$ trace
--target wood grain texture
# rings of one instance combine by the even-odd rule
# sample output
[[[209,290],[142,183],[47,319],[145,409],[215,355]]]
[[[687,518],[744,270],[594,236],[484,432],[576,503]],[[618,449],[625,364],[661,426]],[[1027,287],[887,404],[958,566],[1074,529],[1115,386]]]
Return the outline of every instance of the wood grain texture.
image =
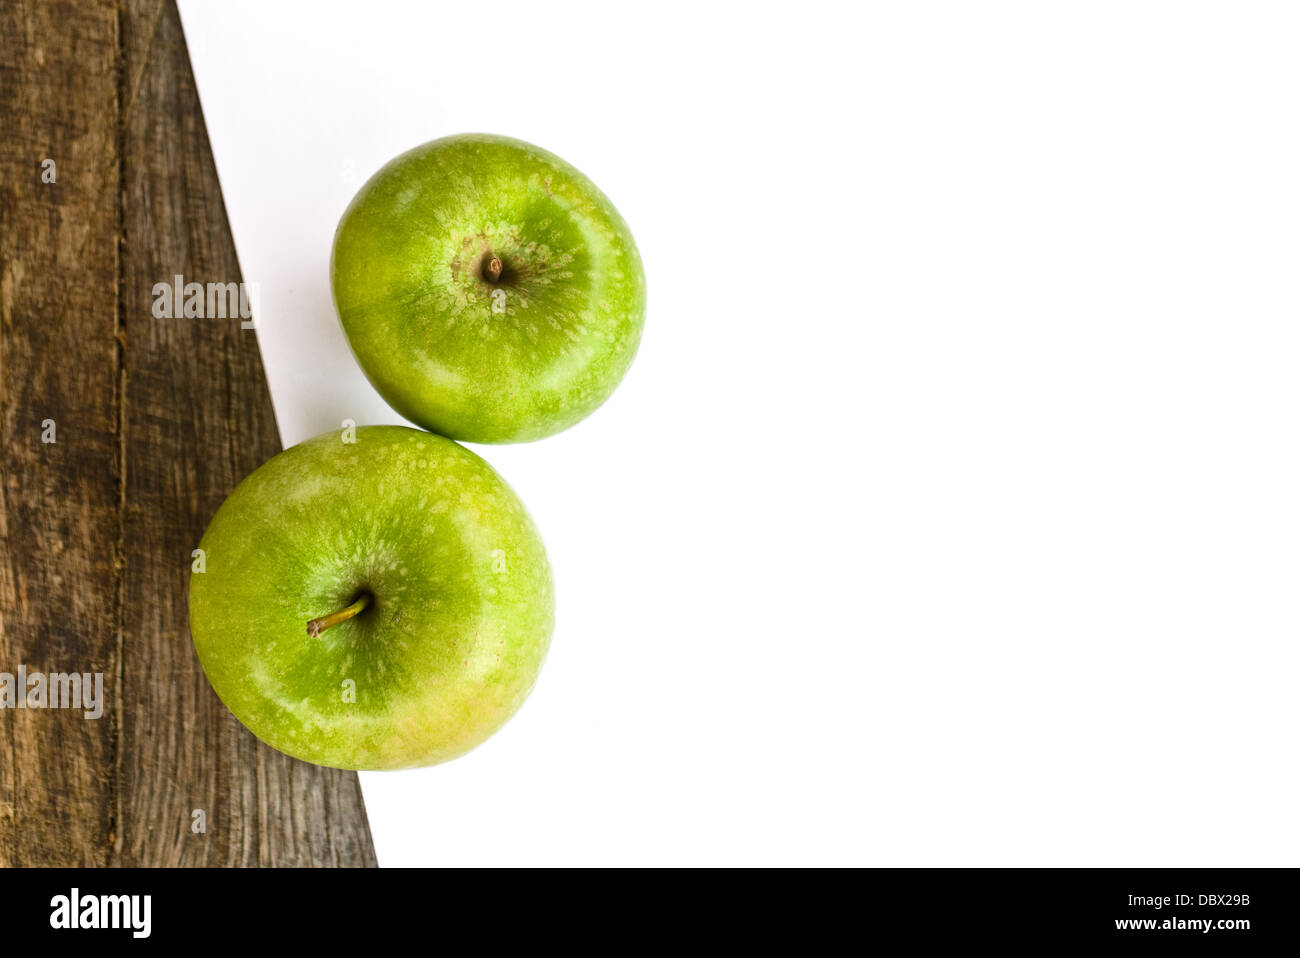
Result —
[[[3,240],[0,412],[3,416],[4,476],[0,506],[0,672],[25,662],[31,670],[105,672],[107,714],[90,722],[78,711],[2,711],[0,719],[0,863],[158,866],[375,865],[357,775],[300,763],[261,744],[221,705],[203,675],[189,637],[186,598],[192,555],[210,518],[237,482],[280,449],[254,334],[232,319],[162,319],[152,316],[154,283],[241,281],[177,14],[171,2],[30,3],[7,4],[3,22]],[[58,162],[58,185],[41,184],[39,163],[45,154]],[[40,422],[58,421],[58,443],[42,444]],[[190,829],[195,809],[206,813],[206,833]]]
[[[2,430],[0,525],[3,553],[0,569],[0,671],[15,673],[20,663],[35,671],[103,672],[109,684],[119,672],[116,627],[118,509],[116,411],[117,170],[115,162],[118,40],[116,11],[112,7],[66,3],[5,4],[0,11],[0,258],[0,420]],[[87,721],[79,710],[5,710],[0,722],[0,863],[101,865],[110,857],[115,817],[113,774],[117,736],[111,716]],[[41,183],[42,160],[54,158],[56,183]],[[44,420],[54,420],[56,442],[41,442]]]

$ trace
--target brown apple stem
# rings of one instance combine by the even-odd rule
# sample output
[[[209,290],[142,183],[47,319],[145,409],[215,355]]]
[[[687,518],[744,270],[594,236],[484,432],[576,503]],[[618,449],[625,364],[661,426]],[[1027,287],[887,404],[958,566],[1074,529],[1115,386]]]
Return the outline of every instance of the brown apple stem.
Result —
[[[488,282],[493,283],[498,281],[503,271],[503,263],[499,257],[493,255],[489,258],[485,259],[483,267],[483,273],[484,277]]]
[[[352,618],[364,610],[369,604],[371,597],[369,593],[364,593],[350,605],[343,609],[328,615],[314,619],[308,622],[306,627],[308,635],[313,638],[319,637],[320,633],[340,623]]]

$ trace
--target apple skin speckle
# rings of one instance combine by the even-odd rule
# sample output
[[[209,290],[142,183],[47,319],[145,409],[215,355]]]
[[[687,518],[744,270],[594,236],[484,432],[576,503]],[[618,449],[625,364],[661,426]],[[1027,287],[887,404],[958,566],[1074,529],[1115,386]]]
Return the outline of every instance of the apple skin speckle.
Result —
[[[554,593],[550,568],[539,534],[516,495],[484,460],[450,440],[403,426],[358,427],[355,443],[344,443],[334,431],[278,454],[245,479],[218,510],[202,540],[208,571],[190,577],[190,621],[193,640],[205,673],[221,699],[252,732],[272,747],[314,764],[350,769],[388,769],[436,764],[459,756],[487,739],[516,712],[532,689],[547,652],[554,623]],[[363,591],[374,597],[365,610],[311,638],[305,623],[348,606]],[[354,682],[354,701],[341,694],[346,679]]]
[[[360,365],[381,395],[409,421],[457,440],[487,443],[530,441],[562,431],[590,414],[614,391],[633,361],[643,328],[647,292],[641,259],[629,228],[607,197],[579,171],[549,152],[515,139],[483,134],[462,134],[426,143],[391,160],[362,187],[345,212],[336,231],[331,260],[331,283],[337,314]],[[498,280],[489,283],[483,265],[494,257],[504,265]]]

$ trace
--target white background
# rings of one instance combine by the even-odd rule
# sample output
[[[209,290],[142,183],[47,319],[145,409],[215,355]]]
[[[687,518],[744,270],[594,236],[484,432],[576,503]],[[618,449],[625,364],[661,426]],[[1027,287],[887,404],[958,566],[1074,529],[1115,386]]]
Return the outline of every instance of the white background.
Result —
[[[334,225],[357,187],[391,155],[446,133],[490,130],[538,143],[575,163],[609,194],[632,226],[646,264],[651,299],[642,349],[625,383],[599,412],[567,433],[532,445],[477,448],[514,486],[539,522],[556,571],[560,618],[537,692],[504,731],[466,758],[432,769],[361,777],[381,864],[1295,865],[1300,848],[1297,719],[1300,547],[1300,282],[1300,13],[1287,3],[657,3],[634,13],[613,3],[258,3],[180,4],[244,278],[263,287],[258,335],[285,444],[355,421],[400,422],[368,385],[348,352],[329,299],[327,265]]]

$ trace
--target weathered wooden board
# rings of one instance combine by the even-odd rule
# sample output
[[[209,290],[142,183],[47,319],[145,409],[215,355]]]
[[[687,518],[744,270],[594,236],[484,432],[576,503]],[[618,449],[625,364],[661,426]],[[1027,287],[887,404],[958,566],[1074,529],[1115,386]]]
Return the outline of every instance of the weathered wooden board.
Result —
[[[374,865],[374,856],[356,776],[295,761],[260,744],[225,710],[206,682],[189,639],[186,600],[191,554],[216,508],[237,482],[280,448],[254,336],[237,319],[157,319],[152,288],[178,274],[196,283],[241,281],[175,7],[162,0],[6,2],[0,22],[0,324],[0,422],[4,431],[0,468],[0,671],[103,672],[105,715],[88,721],[80,709],[0,710],[0,863],[16,865]],[[42,160],[55,160],[56,183],[42,183]],[[56,442],[42,442],[44,421],[54,420]],[[194,811],[204,811],[206,831],[193,831]]]
[[[32,2],[0,6],[0,362],[0,423],[3,428],[0,589],[0,670],[103,672],[110,688],[118,683],[120,668],[117,628],[119,518],[116,355],[117,225],[116,107],[117,13],[110,5]],[[0,859],[7,863],[105,865],[111,856],[117,811],[114,767],[118,734],[112,716],[87,721],[80,711],[5,710],[0,718]],[[56,183],[42,183],[42,160],[54,158]],[[42,442],[43,423],[53,420],[55,443]]]

